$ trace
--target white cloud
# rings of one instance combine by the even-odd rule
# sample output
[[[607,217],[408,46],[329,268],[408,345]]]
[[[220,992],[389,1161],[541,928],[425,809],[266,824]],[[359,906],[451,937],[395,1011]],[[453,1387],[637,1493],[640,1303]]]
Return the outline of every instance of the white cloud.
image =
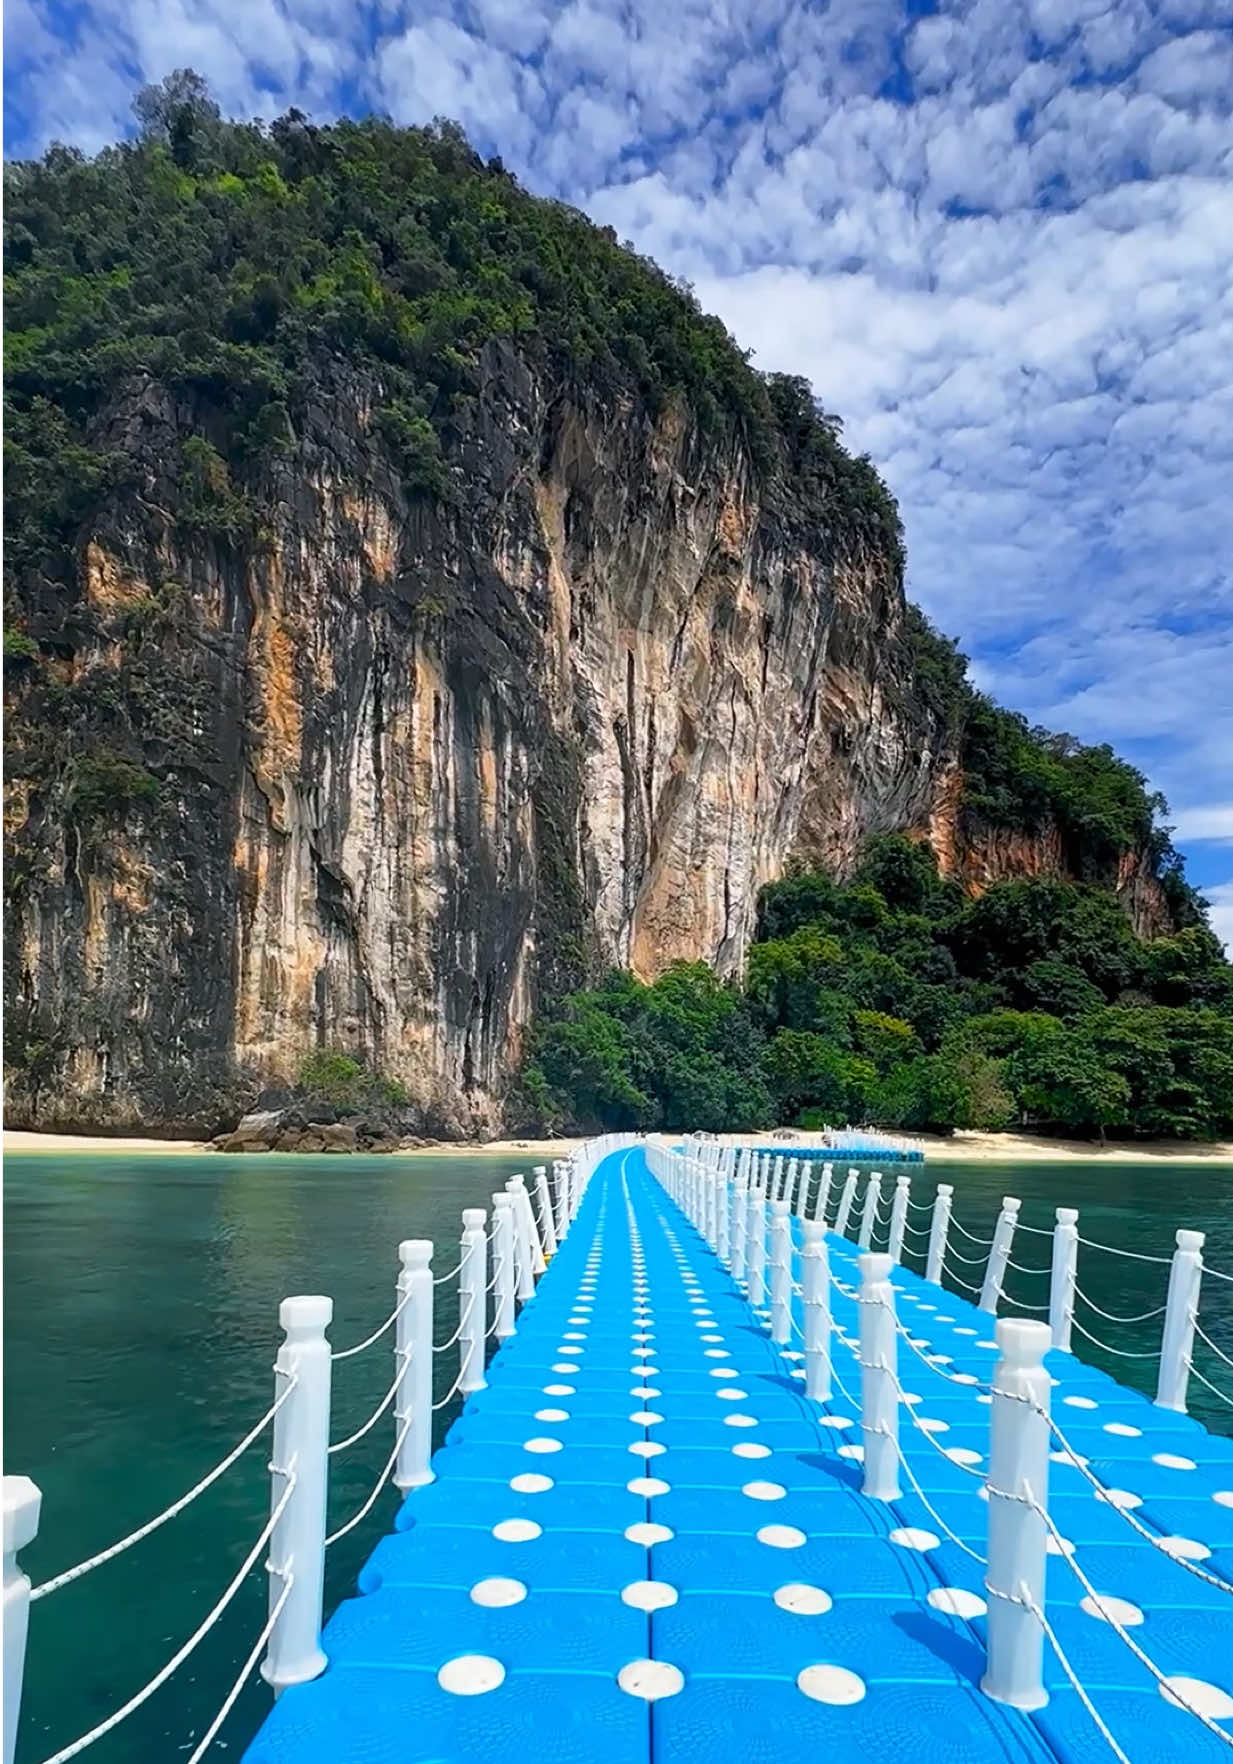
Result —
[[[1212,929],[1221,940],[1228,954],[1233,958],[1233,880],[1201,889],[1202,893],[1209,903],[1209,916]]]

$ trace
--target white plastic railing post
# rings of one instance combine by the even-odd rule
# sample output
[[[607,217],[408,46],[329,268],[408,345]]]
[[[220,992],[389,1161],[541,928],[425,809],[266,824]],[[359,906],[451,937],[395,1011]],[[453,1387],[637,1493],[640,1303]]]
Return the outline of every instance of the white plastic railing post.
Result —
[[[942,1285],[945,1256],[947,1245],[953,1193],[953,1185],[940,1184],[936,1191],[932,1214],[925,1279],[936,1285]]]
[[[791,1229],[789,1203],[785,1197],[771,1201],[771,1227],[772,1249],[771,1276],[771,1336],[773,1341],[782,1345],[791,1339]]]
[[[749,1190],[748,1229],[746,1260],[746,1280],[749,1302],[754,1309],[764,1308],[766,1301],[766,1245],[767,1207],[762,1191],[756,1187]]]
[[[1170,1273],[1156,1399],[1157,1406],[1185,1413],[1203,1264],[1201,1255],[1206,1234],[1189,1230],[1178,1230]]]
[[[487,1322],[487,1285],[488,1281],[486,1215],[484,1209],[467,1209],[463,1211],[462,1258],[459,1280],[460,1330],[460,1366],[459,1389],[464,1395],[487,1387],[484,1372],[484,1345]]]
[[[16,1561],[17,1553],[33,1540],[38,1530],[42,1493],[29,1477],[5,1474],[3,1484],[3,1764],[13,1764],[23,1683],[31,1583]]]
[[[870,1172],[864,1199],[862,1218],[858,1239],[859,1247],[865,1250],[870,1249],[880,1201],[881,1174],[877,1172]]]
[[[910,1175],[901,1174],[896,1177],[896,1187],[892,1205],[888,1245],[888,1252],[896,1264],[901,1262],[910,1193]]]
[[[515,1268],[516,1294],[521,1303],[533,1298],[535,1287],[533,1250],[532,1250],[529,1214],[529,1200],[521,1177],[515,1176],[507,1182],[507,1191],[510,1195],[515,1235]]]
[[[499,1343],[507,1339],[515,1332],[515,1301],[516,1279],[515,1224],[512,1199],[507,1191],[492,1195],[493,1206],[495,1297],[495,1319],[494,1334]]]
[[[883,1253],[865,1253],[860,1256],[859,1330],[860,1344],[862,1428],[864,1473],[862,1489],[867,1497],[886,1501],[899,1499],[897,1340],[894,1290],[891,1283],[892,1258]]]
[[[515,1203],[523,1215],[525,1236],[529,1249],[529,1263],[533,1279],[545,1272],[546,1262],[529,1190],[527,1189],[524,1176],[520,1174],[515,1177]]]
[[[823,1162],[818,1188],[811,1217],[826,1226],[827,1222],[826,1218],[833,1178],[833,1163]]]
[[[427,1240],[407,1240],[398,1246],[403,1269],[399,1281],[400,1293],[411,1295],[398,1318],[397,1350],[406,1354],[409,1369],[401,1382],[394,1409],[395,1438],[402,1438],[393,1479],[396,1487],[403,1490],[425,1485],[436,1478],[430,1467],[432,1422],[434,1290],[431,1262],[434,1244]]]
[[[550,1259],[556,1252],[558,1246],[546,1167],[538,1166],[534,1170],[545,1259]]]
[[[987,1261],[978,1308],[990,1314],[996,1314],[998,1300],[1002,1289],[1021,1200],[1013,1197],[1004,1197]]]
[[[783,1198],[785,1177],[785,1160],[782,1154],[775,1157],[772,1168],[770,1195],[771,1199]]]
[[[725,1165],[721,1165],[716,1174],[716,1209],[717,1254],[722,1266],[731,1269],[731,1202],[732,1180]]]
[[[568,1229],[569,1217],[567,1164],[560,1160],[555,1160],[553,1168],[553,1174],[555,1187],[556,1233],[558,1245],[563,1242]]]
[[[582,1196],[581,1164],[577,1153],[569,1160],[567,1185],[568,1193],[568,1212],[571,1220],[576,1216]]]
[[[268,1607],[271,1614],[282,1595],[289,1572],[292,1586],[270,1635],[260,1674],[277,1694],[287,1686],[312,1680],[324,1670],[328,1661],[321,1645],[332,1361],[325,1331],[333,1316],[333,1302],[328,1296],[289,1296],[279,1307],[279,1323],[285,1334],[275,1361],[275,1395],[280,1397],[294,1378],[294,1388],[274,1418],[271,1460],[271,1512],[278,1508],[293,1477],[292,1491],[271,1535],[268,1556]]]
[[[1049,1317],[1053,1348],[1070,1352],[1078,1250],[1077,1209],[1057,1207],[1052,1247]]]
[[[1050,1380],[1042,1361],[1052,1341],[1049,1327],[1044,1322],[1006,1317],[995,1324],[1000,1356],[994,1368],[989,1461],[986,1586],[988,1590],[987,1665],[980,1687],[991,1698],[1024,1710],[1038,1709],[1048,1701],[1042,1678],[1044,1632],[1032,1608],[1044,1612],[1047,1528],[1042,1513],[1047,1510]]]
[[[855,1194],[858,1178],[857,1169],[850,1168],[847,1173],[842,1191],[834,1229],[839,1236],[846,1234]]]
[[[805,1393],[808,1398],[822,1402],[829,1401],[831,1394],[831,1327],[829,1277],[829,1258],[822,1221],[815,1219],[802,1222],[802,1296],[804,1320],[806,1385]]]
[[[738,1176],[733,1182],[730,1195],[731,1213],[730,1225],[731,1271],[734,1281],[739,1285],[744,1285],[746,1274],[747,1220],[749,1190],[744,1176]]]
[[[795,1217],[805,1218],[809,1185],[810,1166],[807,1160],[793,1159],[790,1164],[789,1185],[788,1189],[790,1204]]]

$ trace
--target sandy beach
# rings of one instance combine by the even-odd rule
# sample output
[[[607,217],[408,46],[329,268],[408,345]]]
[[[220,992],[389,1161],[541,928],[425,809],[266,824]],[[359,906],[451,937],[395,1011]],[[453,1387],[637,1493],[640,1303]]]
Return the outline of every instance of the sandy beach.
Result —
[[[87,1153],[107,1155],[151,1154],[164,1155],[199,1154],[211,1149],[202,1142],[150,1138],[42,1133],[19,1130],[4,1130],[3,1153]],[[566,1156],[584,1142],[581,1138],[547,1140],[500,1140],[489,1142],[439,1142],[427,1146],[409,1147],[388,1155],[398,1157],[475,1155],[480,1154],[512,1156],[525,1152],[529,1158],[542,1159]]]
[[[915,1136],[929,1162],[1054,1163],[1067,1161],[1136,1164],[1155,1161],[1233,1163],[1233,1142],[1149,1141],[1106,1145],[1003,1133],[959,1132],[952,1137]],[[197,1154],[209,1149],[200,1142],[132,1137],[83,1136],[5,1130],[3,1140],[4,1153],[91,1153],[96,1155]],[[525,1155],[530,1163],[565,1156],[584,1142],[579,1137],[547,1140],[507,1139],[485,1142],[441,1142],[388,1154],[396,1157],[509,1156]],[[789,1155],[793,1147],[814,1148],[822,1144],[820,1135],[785,1129],[779,1133],[732,1136],[738,1144],[779,1145]]]

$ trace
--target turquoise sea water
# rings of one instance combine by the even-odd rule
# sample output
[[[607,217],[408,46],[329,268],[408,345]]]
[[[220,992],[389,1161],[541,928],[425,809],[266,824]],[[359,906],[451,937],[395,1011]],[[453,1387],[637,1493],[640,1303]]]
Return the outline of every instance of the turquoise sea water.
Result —
[[[238,1440],[271,1401],[278,1301],[290,1292],[326,1292],[335,1299],[334,1345],[345,1346],[367,1334],[392,1309],[398,1239],[433,1237],[440,1270],[455,1265],[462,1207],[485,1204],[511,1173],[530,1170],[526,1157],[336,1158],[181,1156],[101,1157],[43,1153],[5,1159],[5,1470],[30,1474],[43,1490],[42,1534],[22,1559],[36,1584],[134,1528],[183,1492]],[[18,1764],[36,1764],[111,1712],[163,1664],[207,1612],[259,1533],[269,1509],[265,1453],[258,1446],[211,1491],[142,1545],[33,1607]],[[1119,1249],[1166,1257],[1179,1224],[1208,1232],[1207,1260],[1233,1274],[1233,1168],[1209,1165],[929,1165],[913,1173],[913,1197],[928,1203],[938,1179],[955,1183],[955,1219],[977,1238],[989,1238],[1002,1194],[1021,1196],[1025,1224],[1045,1229],[1057,1204],[1078,1206],[1083,1236]],[[223,1698],[265,1617],[264,1577],[254,1575],[221,1624],[164,1689],[88,1755],[98,1764],[155,1764],[186,1757]],[[1099,1307],[1122,1316],[1150,1310],[1164,1301],[1165,1267],[1083,1248],[1079,1283]],[[393,1376],[389,1345],[337,1366],[332,1436],[350,1433],[378,1403]],[[361,1506],[390,1453],[391,1428],[383,1422],[332,1467],[331,1527]],[[397,1497],[387,1489],[367,1521],[329,1552],[327,1605],[351,1591],[357,1569],[391,1519]],[[1020,1233],[1007,1289],[1024,1307],[1047,1300],[1047,1238]],[[269,1703],[260,1683],[243,1695],[210,1758],[236,1758]],[[1098,1337],[1132,1355],[1151,1355],[1161,1323],[1113,1324],[1080,1306],[1079,1317]],[[1206,1282],[1202,1317],[1208,1331],[1233,1354],[1233,1283]],[[1132,1384],[1153,1388],[1154,1359],[1113,1357],[1076,1337],[1083,1352]],[[1192,1410],[1213,1426],[1233,1433],[1233,1408],[1192,1384]],[[457,1304],[448,1284],[439,1289],[439,1340],[453,1332]],[[1197,1360],[1214,1382],[1233,1394],[1233,1373],[1201,1349]],[[954,1231],[953,1249],[983,1264],[984,1248]],[[981,1267],[954,1260],[955,1273],[978,1284]],[[453,1380],[456,1358],[444,1354],[439,1392]]]

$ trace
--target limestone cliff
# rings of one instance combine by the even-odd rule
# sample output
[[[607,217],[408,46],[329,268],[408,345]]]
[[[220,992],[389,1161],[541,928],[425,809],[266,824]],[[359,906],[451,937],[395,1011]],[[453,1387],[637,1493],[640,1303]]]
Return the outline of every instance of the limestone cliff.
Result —
[[[9,1093],[13,1121],[203,1129],[319,1045],[351,1046],[409,1085],[429,1127],[461,1133],[492,1129],[538,999],[614,962],[651,977],[675,958],[704,958],[733,973],[752,932],[757,892],[798,848],[842,867],[868,830],[926,823],[946,757],[927,714],[910,714],[898,566],[875,548],[803,530],[766,505],[739,439],[715,447],[679,401],[654,419],[632,399],[592,406],[496,345],[486,351],[471,423],[453,437],[449,499],[408,499],[373,424],[381,383],[337,366],[326,373],[294,446],[260,484],[265,530],[238,546],[185,530],[176,461],[210,417],[139,377],[108,413],[105,444],[140,464],[139,479],[82,538],[76,594],[35,607],[45,639],[59,633],[64,686],[96,710],[100,743],[117,702],[158,790],[129,795],[119,816],[72,814],[73,774],[62,796],[14,797],[12,830],[31,868],[12,894],[7,971],[11,1004],[40,1047]]]
[[[195,76],[177,74],[142,99],[143,136],[87,160],[58,148],[6,181],[6,1079],[10,1123],[202,1133],[225,1123],[316,1048],[349,1048],[409,1088],[426,1132],[481,1133],[494,1127],[539,1007],[616,963],[649,978],[680,957],[739,971],[761,887],[796,857],[844,873],[867,833],[898,828],[936,841],[945,868],[976,890],[1002,874],[1061,873],[1108,881],[1142,930],[1168,918],[1144,781],[1109,755],[1058,756],[967,686],[962,658],[903,602],[899,515],[869,461],[851,458],[805,382],[760,374],[690,292],[573,210],[534,198],[448,124],[404,131],[376,119],[317,128],[295,110],[269,126],[225,123]]]

